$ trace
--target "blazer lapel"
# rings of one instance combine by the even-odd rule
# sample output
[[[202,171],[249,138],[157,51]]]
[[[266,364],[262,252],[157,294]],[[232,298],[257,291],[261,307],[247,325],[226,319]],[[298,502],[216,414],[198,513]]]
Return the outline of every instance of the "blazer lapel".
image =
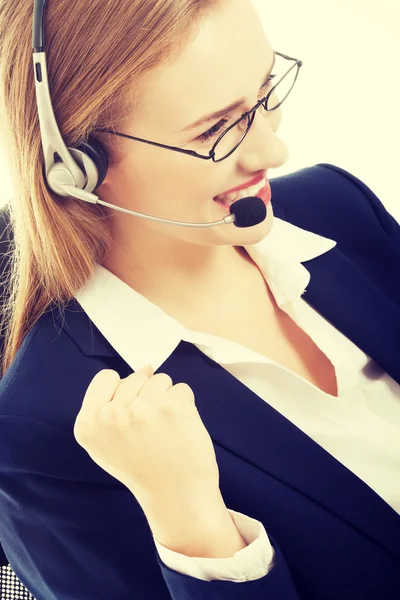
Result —
[[[397,300],[381,286],[377,285],[341,253],[336,247],[327,253],[303,264],[309,270],[311,278],[303,299],[314,308],[337,329],[374,360],[400,385],[400,296]],[[337,277],[331,277],[334,272]]]
[[[400,516],[377,494],[365,483],[297,427],[225,370],[198,350],[193,344],[182,343],[162,367],[162,371],[168,372],[174,381],[185,381],[194,390],[198,411],[213,440],[272,476],[288,484],[361,531],[400,559]],[[339,330],[376,361],[400,385],[400,303],[396,303],[358,269],[336,247],[326,254],[309,261],[305,265],[312,275],[304,299]]]
[[[400,559],[400,516],[378,495],[365,483],[297,427],[218,364],[207,357],[195,346],[186,342],[181,342],[174,352],[160,368],[160,372],[168,373],[173,380],[187,383],[194,391],[197,409],[213,441],[280,481],[297,490],[362,532]]]

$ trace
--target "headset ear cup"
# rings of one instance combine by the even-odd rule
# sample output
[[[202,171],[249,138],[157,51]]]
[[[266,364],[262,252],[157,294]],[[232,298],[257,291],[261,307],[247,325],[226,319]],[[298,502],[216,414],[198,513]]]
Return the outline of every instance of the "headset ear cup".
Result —
[[[77,149],[85,153],[92,159],[96,166],[98,174],[98,180],[96,185],[94,189],[97,189],[101,185],[105,178],[107,173],[109,163],[108,160],[107,152],[99,141],[89,136],[88,140],[80,143]]]

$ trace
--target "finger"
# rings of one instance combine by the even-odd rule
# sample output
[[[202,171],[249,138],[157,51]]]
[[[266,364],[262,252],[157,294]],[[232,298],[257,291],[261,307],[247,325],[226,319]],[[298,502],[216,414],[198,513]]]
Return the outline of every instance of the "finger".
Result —
[[[148,377],[134,377],[139,374],[134,373],[121,381],[114,395],[113,402],[117,404],[124,404],[126,405],[145,396],[156,396],[172,387],[173,385],[172,379],[166,374],[162,373]]]
[[[120,382],[120,376],[116,371],[109,369],[103,369],[96,374],[90,383],[85,394],[80,412],[83,414],[89,414],[97,413],[100,409],[111,401],[116,390]]]
[[[173,382],[171,378],[168,374],[164,373],[158,373],[149,379],[146,383],[141,389],[138,395],[139,399],[142,396],[159,396],[161,393],[171,389],[173,386]]]

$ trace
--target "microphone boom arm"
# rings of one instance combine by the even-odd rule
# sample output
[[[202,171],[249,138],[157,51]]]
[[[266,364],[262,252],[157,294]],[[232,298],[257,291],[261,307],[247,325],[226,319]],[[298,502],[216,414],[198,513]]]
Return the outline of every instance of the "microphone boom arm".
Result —
[[[216,225],[233,223],[236,218],[234,214],[227,215],[222,220],[206,223],[191,223],[169,220],[152,216],[122,208],[111,204],[102,200],[94,194],[70,185],[62,185],[62,188],[67,192],[69,196],[76,197],[87,202],[94,204],[100,204],[127,214],[143,217],[151,220],[158,221],[163,223],[180,225],[190,227],[208,227]]]

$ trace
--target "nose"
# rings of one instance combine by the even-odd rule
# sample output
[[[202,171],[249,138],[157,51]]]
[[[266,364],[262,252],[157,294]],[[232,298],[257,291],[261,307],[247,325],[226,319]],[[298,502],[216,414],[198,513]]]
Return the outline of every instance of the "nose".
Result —
[[[282,109],[280,107],[273,111],[266,111],[263,105],[261,105],[255,112],[253,122],[244,140],[237,150],[239,152],[238,157],[241,166],[245,172],[255,172],[271,168],[277,168],[286,163],[289,157],[289,152],[287,146],[276,134],[282,120]]]

